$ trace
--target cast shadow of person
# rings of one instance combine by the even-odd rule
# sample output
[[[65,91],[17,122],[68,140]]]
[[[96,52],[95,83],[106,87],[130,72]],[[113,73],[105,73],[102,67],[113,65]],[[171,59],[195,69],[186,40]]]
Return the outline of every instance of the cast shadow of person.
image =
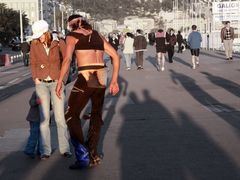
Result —
[[[233,126],[239,129],[240,129],[240,124],[237,118],[233,113],[238,111],[238,110],[226,104],[225,104],[212,96],[205,91],[198,85],[196,83],[194,79],[181,73],[179,73],[173,70],[170,70],[172,81],[176,84],[180,83],[187,92],[198,102],[204,107],[206,108]]]
[[[193,66],[189,63],[180,58],[175,56],[174,58],[176,62],[180,63],[188,67],[192,67]],[[191,58],[189,55],[189,62]]]
[[[238,97],[240,97],[240,85],[234,82],[227,79],[223,78],[222,77],[213,75],[207,72],[200,72],[205,75],[206,75],[209,80],[214,84],[220,87],[225,89],[234,95]]]
[[[156,55],[155,57],[149,56],[145,59],[150,62],[153,66],[154,67],[157,69],[158,65],[157,59]]]
[[[103,126],[101,130],[101,135],[99,141],[98,149],[99,153],[103,158],[104,154],[103,148],[104,144],[104,140],[111,123],[114,119],[113,118],[116,112],[116,107],[120,97],[123,95],[123,96],[127,96],[128,83],[129,82],[122,77],[120,75],[118,80],[120,92],[115,96],[113,96],[109,93],[104,97],[106,98],[104,104],[103,111],[107,112],[104,118],[103,122],[104,122]]]
[[[144,100],[140,101],[138,96],[133,92],[130,93],[131,98],[134,103],[122,107],[121,112],[123,119],[123,124],[118,139],[119,148],[121,149],[121,154],[120,158],[121,162],[121,179],[127,180],[136,179],[140,180],[151,179],[181,180],[190,179],[221,179],[222,175],[218,173],[224,171],[226,175],[225,177],[237,177],[239,171],[225,153],[219,148],[217,144],[213,142],[206,132],[197,125],[193,123],[193,121],[186,113],[179,111],[177,118],[159,101],[152,97],[148,90],[144,89],[143,92]],[[209,166],[213,169],[209,173]],[[220,161],[222,164],[215,164]],[[216,156],[212,155],[216,152]]]

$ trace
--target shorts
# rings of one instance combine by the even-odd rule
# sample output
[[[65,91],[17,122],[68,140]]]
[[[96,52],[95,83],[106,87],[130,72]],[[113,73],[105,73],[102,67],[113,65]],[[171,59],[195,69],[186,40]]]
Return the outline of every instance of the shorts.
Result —
[[[198,58],[200,51],[200,49],[190,49],[192,57],[193,56],[197,56]]]

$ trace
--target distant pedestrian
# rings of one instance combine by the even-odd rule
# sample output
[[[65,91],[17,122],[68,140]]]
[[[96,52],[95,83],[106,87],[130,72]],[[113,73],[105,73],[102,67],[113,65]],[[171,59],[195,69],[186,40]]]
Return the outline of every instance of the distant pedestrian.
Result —
[[[70,157],[71,155],[69,141],[69,135],[64,115],[64,88],[61,89],[61,93],[62,97],[60,100],[55,93],[55,89],[57,85],[60,74],[61,63],[60,52],[61,52],[64,58],[65,52],[65,47],[66,47],[64,43],[61,44],[57,39],[53,39],[51,34],[48,30],[48,24],[45,20],[41,20],[35,22],[32,26],[33,33],[31,46],[30,53],[31,66],[32,74],[32,78],[35,84],[36,93],[41,100],[40,108],[41,122],[40,120],[41,141],[43,146],[43,150],[41,152],[41,159],[48,159],[52,153],[51,140],[51,136],[49,124],[50,118],[50,102],[52,102],[53,111],[57,128],[59,148],[61,154],[65,157]]]
[[[137,70],[142,70],[143,68],[143,61],[144,51],[146,51],[147,46],[147,42],[145,36],[143,34],[142,30],[138,29],[136,31],[136,35],[134,39],[134,43],[133,45],[135,49],[136,54],[136,58]]]
[[[166,32],[166,37],[167,47],[168,57],[169,63],[173,63],[174,49],[175,44],[176,46],[176,41],[177,41],[176,37],[174,33],[174,29],[170,28],[169,29],[167,33]]]
[[[132,33],[128,32],[127,31],[126,36],[123,43],[123,53],[125,58],[126,64],[126,68],[127,70],[131,70],[131,63],[134,51],[133,45],[134,41],[134,35]]]
[[[233,60],[232,54],[233,48],[234,32],[234,28],[230,27],[230,21],[226,21],[225,24],[225,28],[224,26],[221,30],[221,40],[223,44],[225,49],[226,59],[227,60]]]
[[[28,42],[26,41],[24,41],[21,45],[21,49],[23,57],[23,60],[24,66],[28,66],[29,64],[29,54],[28,54],[30,51],[30,46]]]
[[[166,42],[165,34],[163,30],[161,29],[159,29],[155,36],[156,38],[155,37],[156,44],[157,60],[158,64],[157,65],[157,70],[159,71],[161,68],[161,71],[164,71],[165,67],[164,68],[165,63],[165,59],[166,47],[165,40]]]
[[[119,40],[117,34],[113,33],[110,33],[109,36],[109,42],[113,48],[117,51],[118,51],[119,44]],[[110,55],[111,63],[112,65],[112,58]]]
[[[35,157],[35,150],[37,150],[37,152],[40,156],[40,147],[41,149],[40,140],[40,116],[39,105],[41,104],[41,100],[38,97],[35,91],[34,91],[29,101],[30,109],[26,118],[27,121],[29,121],[30,129],[30,134],[25,148],[24,153],[30,157],[33,158]]]
[[[148,32],[148,37],[149,43],[150,45],[154,45],[155,41],[155,33],[154,32],[150,32],[149,34]]]
[[[196,66],[199,66],[199,58],[200,48],[202,40],[201,34],[197,31],[197,27],[196,25],[192,25],[192,32],[189,34],[188,39],[188,44],[189,44],[192,57],[192,68],[195,69],[196,69]]]
[[[178,30],[177,39],[178,47],[178,51],[176,52],[181,53],[182,53],[183,47],[182,49],[183,37],[180,30],[179,32]]]

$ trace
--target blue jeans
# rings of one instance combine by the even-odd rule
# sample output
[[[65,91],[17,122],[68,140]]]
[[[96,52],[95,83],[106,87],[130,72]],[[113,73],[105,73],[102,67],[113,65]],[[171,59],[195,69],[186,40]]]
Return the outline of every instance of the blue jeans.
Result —
[[[29,155],[33,155],[35,154],[35,150],[37,147],[37,151],[41,152],[40,139],[40,122],[29,121],[31,122],[29,122],[30,128],[30,134],[28,139],[27,144],[25,148],[24,152]],[[38,144],[38,148],[37,146]]]
[[[61,99],[59,99],[56,95],[55,90],[57,83],[58,82],[45,83],[47,82],[42,82],[38,84],[36,84],[36,92],[41,101],[40,108],[40,114],[41,120],[40,125],[41,139],[41,143],[43,146],[43,150],[41,151],[41,155],[50,155],[52,150],[51,147],[50,126],[49,128],[50,114],[50,103],[52,103],[52,106],[56,123],[58,136],[58,141],[60,153],[62,154],[66,152],[70,152],[69,140],[69,136],[67,126],[65,122],[64,107],[64,96],[65,98],[64,89],[64,85],[61,94]]]
[[[127,68],[131,68],[131,61],[133,54],[124,54],[124,55],[126,62],[126,66]]]

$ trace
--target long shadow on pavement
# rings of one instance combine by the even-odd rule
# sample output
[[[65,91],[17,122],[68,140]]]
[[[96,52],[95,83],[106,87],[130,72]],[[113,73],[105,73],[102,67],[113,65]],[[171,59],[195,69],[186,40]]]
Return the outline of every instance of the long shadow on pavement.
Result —
[[[239,111],[238,110],[226,104],[222,103],[218,100],[213,97],[206,92],[199,86],[196,84],[195,80],[181,73],[179,73],[173,70],[170,70],[171,74],[172,81],[176,84],[180,83],[191,96],[204,107],[211,111],[234,127],[239,129],[240,131],[240,124],[237,117],[233,114]]]
[[[0,102],[7,99],[8,98],[29,88],[35,87],[34,86],[32,79],[33,78],[29,78],[27,79],[26,79],[17,84],[15,84],[4,89],[1,89],[0,92]]]
[[[234,82],[218,76],[213,75],[207,72],[202,72],[202,74],[205,74],[210,81],[214,84],[220,87],[225,89],[234,95],[240,97],[240,85]]]
[[[175,61],[184,65],[188,67],[192,67],[192,65],[191,64],[187,62],[182,59],[175,56],[174,59]],[[191,58],[191,56],[188,57]]]
[[[134,92],[129,93],[131,98],[135,104],[131,104],[124,106],[121,110],[124,120],[118,139],[118,143],[121,150],[121,179],[126,180],[139,179],[137,180],[155,179],[168,180],[207,179],[222,179],[226,180],[240,178],[239,170],[225,152],[219,147],[217,143],[213,141],[205,131],[195,124],[193,119],[191,119],[189,115],[182,111],[177,112],[178,117],[174,117],[165,106],[152,97],[148,90],[143,90],[144,101],[140,101]]]

